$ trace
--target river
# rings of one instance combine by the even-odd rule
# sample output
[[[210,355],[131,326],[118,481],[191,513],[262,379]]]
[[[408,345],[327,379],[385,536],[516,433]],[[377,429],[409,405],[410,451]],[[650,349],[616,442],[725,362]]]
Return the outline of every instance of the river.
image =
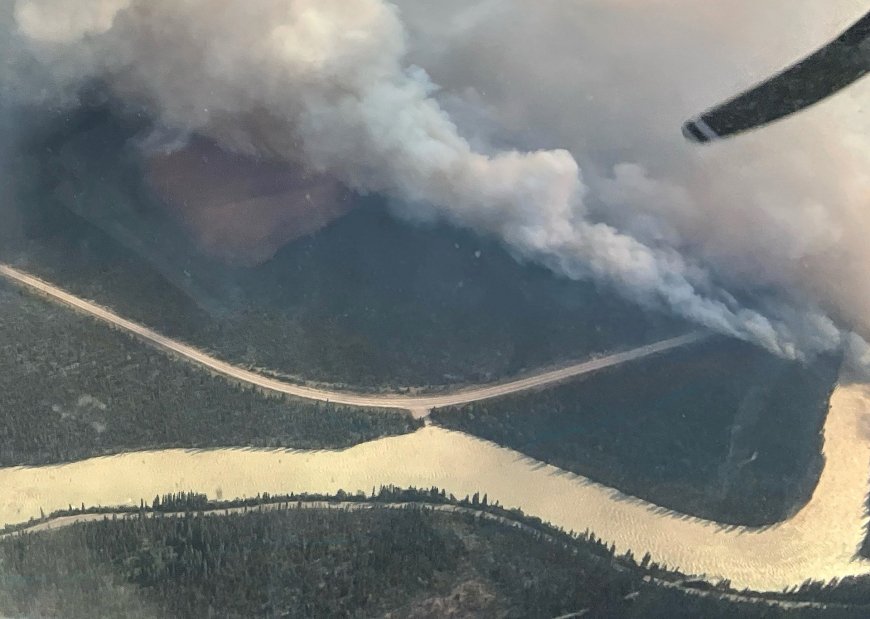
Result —
[[[430,425],[410,435],[380,439],[340,451],[275,451],[228,449],[202,451],[172,450],[130,453],[55,466],[0,469],[0,524],[20,522],[72,504],[101,505],[137,504],[160,493],[192,490],[226,498],[255,495],[259,493],[367,491],[384,483],[400,486],[437,486],[460,496],[477,492],[569,530],[591,530],[623,551],[630,549],[638,556],[649,550],[654,560],[710,578],[729,578],[735,587],[774,591],[810,579],[826,579],[870,572],[870,563],[854,558],[863,537],[870,444],[866,425],[870,411],[870,390],[850,385],[836,389],[825,426],[825,467],[811,501],[787,522],[761,529],[729,527],[671,512],[526,457],[514,451],[464,434]]]

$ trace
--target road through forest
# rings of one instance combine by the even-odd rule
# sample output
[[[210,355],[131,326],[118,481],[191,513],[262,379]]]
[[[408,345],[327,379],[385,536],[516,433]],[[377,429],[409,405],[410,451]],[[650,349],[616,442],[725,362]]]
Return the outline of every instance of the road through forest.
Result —
[[[416,417],[426,417],[433,408],[464,404],[536,388],[560,382],[585,374],[684,346],[707,337],[700,333],[690,333],[621,352],[609,354],[557,369],[537,373],[531,376],[497,384],[461,389],[446,394],[415,396],[395,394],[365,394],[309,387],[262,375],[216,358],[192,346],[165,336],[140,324],[124,318],[105,308],[70,294],[58,287],[7,265],[0,264],[0,276],[31,291],[84,313],[160,348],[186,359],[224,376],[271,392],[344,405],[408,410]]]
[[[128,453],[53,466],[0,468],[0,527],[74,505],[138,505],[140,499],[168,492],[195,491],[212,497],[249,497],[257,494],[367,492],[381,485],[427,487],[436,486],[458,496],[484,493],[507,508],[516,507],[566,530],[582,531],[588,529],[623,552],[631,549],[637,557],[648,551],[654,561],[714,579],[730,579],[735,587],[777,591],[808,579],[823,580],[870,573],[870,562],[856,556],[867,521],[865,503],[870,455],[870,392],[865,385],[840,385],[834,392],[824,427],[824,468],[810,501],[787,521],[764,528],[726,526],[668,510],[482,439],[431,425],[410,434],[382,438],[341,450],[279,450],[221,449],[196,451],[179,449]],[[429,397],[375,396],[335,393],[286,384],[228,365],[10,268],[2,266],[1,275],[190,359],[238,380],[255,379],[254,384],[291,394],[361,405],[408,409],[457,404],[538,386],[596,369],[682,345],[700,336],[687,336],[541,375],[506,384]]]

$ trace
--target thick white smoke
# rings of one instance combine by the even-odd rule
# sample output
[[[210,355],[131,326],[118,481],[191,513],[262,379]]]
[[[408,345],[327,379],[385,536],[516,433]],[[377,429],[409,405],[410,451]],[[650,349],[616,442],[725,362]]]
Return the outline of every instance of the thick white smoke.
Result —
[[[459,28],[418,2],[400,0],[412,43],[410,59],[430,68],[434,80],[461,97],[443,97],[464,132],[485,125],[490,138],[536,148],[558,145],[567,148],[580,163],[589,189],[586,202],[591,218],[607,223],[649,245],[667,246],[705,266],[725,286],[743,299],[747,291],[765,297],[764,313],[790,324],[792,330],[818,339],[817,346],[840,339],[827,315],[865,335],[870,332],[870,248],[865,239],[870,227],[870,122],[864,106],[870,97],[870,79],[859,83],[824,103],[789,120],[705,149],[684,142],[674,129],[688,117],[767,76],[831,39],[866,11],[866,3],[855,0],[810,0],[797,6],[789,0],[712,2],[689,0],[627,0],[466,2],[457,0],[442,8],[446,15],[474,14]]]
[[[520,257],[538,261],[569,277],[600,279],[641,304],[664,307],[720,332],[754,341],[783,356],[798,357],[841,347],[845,335],[826,314],[855,323],[860,310],[818,282],[822,276],[843,273],[863,278],[863,262],[826,271],[821,258],[804,281],[793,263],[834,248],[846,238],[870,229],[859,215],[860,231],[837,228],[831,214],[866,209],[868,179],[860,165],[840,163],[854,177],[841,184],[842,170],[817,169],[813,149],[826,149],[853,162],[865,143],[847,144],[853,130],[834,137],[818,114],[801,125],[808,135],[770,128],[771,139],[784,135],[799,154],[785,155],[762,138],[705,152],[678,141],[682,118],[738,86],[719,66],[758,60],[741,50],[755,42],[751,32],[728,42],[735,31],[722,17],[729,13],[747,18],[750,31],[759,25],[746,0],[721,8],[696,8],[701,27],[686,21],[687,0],[535,1],[439,3],[400,2],[401,10],[385,0],[17,0],[3,27],[14,44],[5,78],[21,92],[62,101],[90,77],[105,80],[121,97],[146,105],[169,128],[206,134],[232,149],[281,157],[330,174],[359,191],[387,193],[408,214],[435,213],[459,225],[501,236]],[[738,293],[769,288],[750,310],[722,287]],[[691,45],[706,37],[707,59],[692,55]],[[507,143],[526,145],[525,151],[493,146]],[[820,29],[801,25],[804,38]],[[42,73],[20,72],[35,63]],[[681,99],[692,85],[699,94]],[[448,89],[439,92],[429,74]],[[843,260],[858,260],[845,250]]]

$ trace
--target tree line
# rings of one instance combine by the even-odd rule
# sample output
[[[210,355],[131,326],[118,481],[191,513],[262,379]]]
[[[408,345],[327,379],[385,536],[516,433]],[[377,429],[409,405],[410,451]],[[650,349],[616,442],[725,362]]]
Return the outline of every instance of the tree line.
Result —
[[[438,425],[473,434],[676,511],[730,524],[760,526],[774,523],[786,518],[810,498],[823,466],[821,432],[839,369],[839,358],[821,357],[808,364],[783,360],[748,344],[719,337],[711,341],[604,370],[558,386],[433,411],[431,418]]]
[[[650,576],[648,556],[636,563],[630,555],[620,557],[589,533],[571,538],[509,527],[467,512],[439,512],[411,507],[399,509],[372,508],[360,511],[297,509],[289,494],[287,509],[204,517],[195,511],[211,503],[193,492],[159,496],[148,508],[190,512],[161,518],[130,518],[82,523],[52,532],[23,534],[0,541],[0,611],[10,615],[82,617],[265,617],[438,616],[453,612],[461,616],[550,617],[577,611],[595,617],[861,617],[866,608],[834,608],[829,611],[787,611],[764,603],[738,603],[718,596],[715,587],[704,597],[660,586]],[[384,487],[374,494],[383,501],[420,497],[450,499],[438,489],[406,490]],[[462,501],[473,506],[474,496]]]

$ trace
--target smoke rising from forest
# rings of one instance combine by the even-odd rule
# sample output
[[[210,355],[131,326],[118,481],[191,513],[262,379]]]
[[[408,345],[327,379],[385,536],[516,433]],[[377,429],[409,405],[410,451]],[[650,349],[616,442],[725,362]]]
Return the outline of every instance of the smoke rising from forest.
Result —
[[[682,120],[823,44],[863,10],[858,0],[817,0],[796,11],[789,1],[702,3],[685,0],[495,1],[323,0],[17,0],[0,10],[0,52],[7,61],[0,69],[0,97],[51,106],[74,105],[80,85],[99,79],[120,99],[145,107],[172,135],[199,133],[235,151],[284,159],[332,176],[358,192],[386,194],[400,215],[413,219],[438,218],[501,238],[518,258],[538,262],[569,278],[597,280],[644,306],[666,309],[716,331],[749,340],[787,358],[801,358],[848,345],[856,359],[867,349],[862,336],[870,335],[870,243],[870,124],[860,105],[870,94],[866,82],[794,119],[707,149],[683,142],[679,129]]]

